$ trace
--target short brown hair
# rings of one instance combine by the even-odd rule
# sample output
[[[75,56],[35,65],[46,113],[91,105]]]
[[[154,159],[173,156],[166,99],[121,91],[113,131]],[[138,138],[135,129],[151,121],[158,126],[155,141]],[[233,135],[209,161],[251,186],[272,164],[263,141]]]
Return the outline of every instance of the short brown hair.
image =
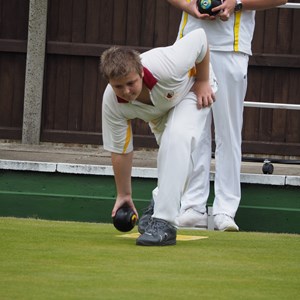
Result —
[[[142,74],[142,65],[140,57],[140,54],[136,51],[132,49],[124,47],[114,46],[106,50],[105,50],[101,56],[100,63],[100,69],[104,76],[108,80],[114,78],[122,77],[128,75],[130,72],[135,71],[140,75]]]

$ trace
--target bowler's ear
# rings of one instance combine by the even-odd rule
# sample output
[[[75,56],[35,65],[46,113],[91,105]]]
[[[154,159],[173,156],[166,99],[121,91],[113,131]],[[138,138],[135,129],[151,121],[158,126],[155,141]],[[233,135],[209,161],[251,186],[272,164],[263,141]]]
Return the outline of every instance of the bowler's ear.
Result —
[[[143,79],[144,75],[144,70],[142,68],[141,72],[141,76]]]

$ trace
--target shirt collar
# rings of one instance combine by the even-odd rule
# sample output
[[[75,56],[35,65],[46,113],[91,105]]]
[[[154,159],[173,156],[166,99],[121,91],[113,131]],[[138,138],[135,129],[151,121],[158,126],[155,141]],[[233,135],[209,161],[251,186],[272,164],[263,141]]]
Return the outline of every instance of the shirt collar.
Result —
[[[152,90],[155,85],[156,85],[157,81],[157,80],[149,70],[145,67],[143,67],[144,74],[143,81],[149,90]]]

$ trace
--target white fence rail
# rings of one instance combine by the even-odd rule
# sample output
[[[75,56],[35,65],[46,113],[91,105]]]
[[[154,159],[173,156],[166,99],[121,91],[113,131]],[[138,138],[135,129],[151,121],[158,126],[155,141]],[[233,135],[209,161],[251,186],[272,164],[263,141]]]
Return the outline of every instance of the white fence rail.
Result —
[[[280,8],[294,8],[299,9],[300,7],[300,3],[286,3],[285,5],[277,6]]]
[[[244,103],[244,107],[248,107],[265,108],[281,109],[296,110],[300,110],[300,105],[296,104],[276,103],[257,102],[253,102],[245,101]],[[300,9],[300,3],[286,3],[287,4],[279,6],[277,7],[281,8]]]
[[[282,109],[295,110],[300,110],[300,105],[296,104],[277,103],[275,103],[257,102],[244,101],[244,107],[245,107],[265,108]]]

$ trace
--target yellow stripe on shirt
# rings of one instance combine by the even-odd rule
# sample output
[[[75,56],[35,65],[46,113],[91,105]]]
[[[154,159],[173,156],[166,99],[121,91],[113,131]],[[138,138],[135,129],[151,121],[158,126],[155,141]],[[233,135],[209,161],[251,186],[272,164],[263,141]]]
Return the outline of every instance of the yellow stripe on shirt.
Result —
[[[181,25],[179,37],[181,39],[183,36],[183,32],[185,27],[187,23],[188,17],[188,13],[184,12],[183,13],[183,18],[182,27]]]
[[[183,36],[183,32],[188,20],[188,13],[184,12],[183,13],[183,19],[180,30],[179,38],[181,39]],[[188,75],[190,77],[196,76],[196,69],[194,66],[193,68],[189,70]],[[190,1],[191,0],[187,0],[188,4]]]
[[[123,149],[123,153],[126,153],[126,151],[128,147],[129,143],[131,139],[131,122],[129,119],[127,122],[127,128],[125,142]]]
[[[184,12],[183,13],[183,20],[180,30],[179,38],[181,39],[183,36],[183,32],[188,20],[188,13]],[[187,0],[185,1],[189,3],[190,1],[191,0]]]
[[[239,51],[239,37],[240,29],[241,13],[243,12],[239,11],[235,13],[235,17],[234,30],[234,46],[233,44],[234,50],[235,52]]]
[[[190,69],[188,73],[188,76],[191,77],[195,77],[197,72],[196,71],[196,67],[194,67]]]

